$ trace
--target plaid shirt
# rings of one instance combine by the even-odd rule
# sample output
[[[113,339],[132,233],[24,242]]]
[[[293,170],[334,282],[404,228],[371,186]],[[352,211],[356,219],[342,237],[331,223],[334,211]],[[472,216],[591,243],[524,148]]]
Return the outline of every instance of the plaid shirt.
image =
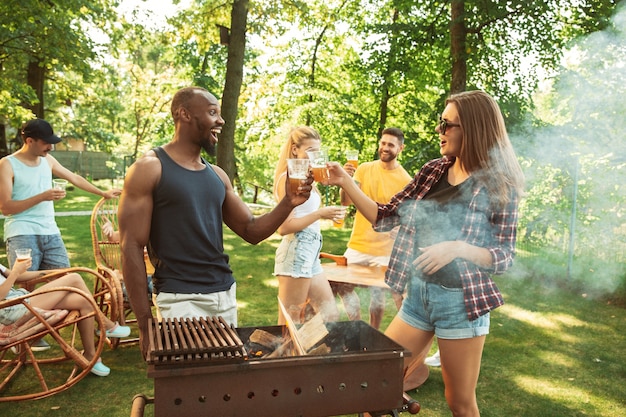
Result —
[[[487,269],[460,258],[456,260],[461,276],[464,293],[464,298],[468,319],[473,320],[504,304],[503,296],[491,278],[491,274],[501,274],[511,266],[515,255],[515,246],[518,211],[518,199],[515,195],[503,209],[496,209],[490,205],[486,189],[477,183],[472,190],[472,197],[467,211],[459,239],[473,245],[488,249],[492,258],[492,266]],[[378,204],[378,213],[375,231],[387,231],[400,224],[400,226],[384,281],[393,289],[402,293],[412,275],[416,236],[419,231],[412,220],[414,210],[410,210],[411,203],[422,199],[432,187],[448,170],[455,159],[443,157],[426,163],[412,181],[386,204]]]

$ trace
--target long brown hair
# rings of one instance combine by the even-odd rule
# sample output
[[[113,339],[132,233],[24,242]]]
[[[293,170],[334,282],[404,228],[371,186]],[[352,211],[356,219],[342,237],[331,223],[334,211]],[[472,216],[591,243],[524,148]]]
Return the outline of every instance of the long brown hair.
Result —
[[[291,129],[286,142],[285,142],[281,148],[278,161],[276,167],[274,177],[274,195],[277,199],[276,188],[277,190],[277,185],[283,175],[287,170],[287,159],[293,158],[292,151],[292,147],[295,145],[298,149],[306,139],[315,139],[321,142],[321,137],[315,129],[307,126],[299,126]]]
[[[499,205],[503,205],[510,201],[513,191],[519,196],[523,194],[524,182],[524,177],[508,135],[502,114],[498,105],[492,97],[483,91],[468,91],[452,95],[446,100],[446,104],[454,103],[458,112],[459,118],[463,133],[463,138],[459,158],[464,169],[485,185],[493,202]]]

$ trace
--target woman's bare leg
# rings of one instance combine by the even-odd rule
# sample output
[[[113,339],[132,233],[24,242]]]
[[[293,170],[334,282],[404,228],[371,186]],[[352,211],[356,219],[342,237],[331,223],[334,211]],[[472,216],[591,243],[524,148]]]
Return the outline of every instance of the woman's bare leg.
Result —
[[[78,310],[81,316],[85,316],[93,312],[93,307],[85,298],[78,294],[66,291],[58,291],[52,292],[38,296],[35,295],[44,289],[62,287],[72,287],[83,291],[90,295],[90,292],[81,276],[76,273],[70,273],[43,285],[34,290],[31,294],[30,300],[31,306],[47,310],[57,309]],[[94,332],[94,318],[89,318],[78,323],[78,328],[84,348],[84,355],[87,359],[91,359],[95,355]],[[99,311],[97,313],[103,315],[106,329],[110,329],[116,325]]]
[[[445,396],[454,417],[480,417],[476,397],[476,388],[480,371],[481,359],[486,336],[481,336],[467,339],[438,339],[440,353],[442,374],[445,386]]]
[[[310,301],[316,312],[321,313],[325,322],[333,322],[339,320],[339,313],[334,295],[327,279],[323,274],[319,274],[312,277],[309,281],[311,282],[308,293]]]
[[[420,385],[428,378],[429,372],[428,368],[423,362],[429,350],[434,336],[434,332],[429,332],[418,329],[411,326],[405,322],[396,315],[385,331],[385,335],[407,349],[411,351],[411,356],[405,359],[405,370],[404,387],[405,391]]]
[[[311,283],[311,279],[303,278],[293,278],[293,277],[277,275],[277,277],[279,284],[278,297],[287,311],[289,311],[291,317],[296,323],[300,323],[305,304],[308,298],[309,290]],[[279,308],[278,324],[281,325],[287,324],[285,318]]]
[[[375,287],[370,287],[370,304],[369,308],[370,320],[370,325],[376,329],[379,329],[384,315],[386,296],[386,291]]]

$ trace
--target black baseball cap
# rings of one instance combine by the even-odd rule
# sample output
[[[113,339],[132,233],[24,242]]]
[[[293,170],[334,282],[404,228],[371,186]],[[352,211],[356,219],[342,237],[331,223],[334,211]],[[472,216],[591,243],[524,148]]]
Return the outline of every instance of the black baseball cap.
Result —
[[[36,139],[40,139],[50,144],[55,144],[60,142],[62,140],[57,136],[55,135],[51,126],[48,122],[42,119],[34,119],[25,123],[22,128],[22,136],[24,140],[28,137]]]

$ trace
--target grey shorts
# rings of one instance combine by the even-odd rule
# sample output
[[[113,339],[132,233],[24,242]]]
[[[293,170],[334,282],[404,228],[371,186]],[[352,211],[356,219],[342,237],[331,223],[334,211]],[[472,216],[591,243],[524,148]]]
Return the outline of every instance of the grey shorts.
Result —
[[[216,317],[221,316],[230,325],[237,326],[236,282],[234,283],[229,290],[219,292],[204,294],[197,293],[189,294],[160,292],[156,298],[157,306],[163,318],[167,319],[175,318]]]
[[[323,272],[319,256],[322,245],[322,236],[320,233],[307,228],[298,232],[284,236],[276,252],[275,260],[274,275],[288,276],[295,278],[311,278]]]

